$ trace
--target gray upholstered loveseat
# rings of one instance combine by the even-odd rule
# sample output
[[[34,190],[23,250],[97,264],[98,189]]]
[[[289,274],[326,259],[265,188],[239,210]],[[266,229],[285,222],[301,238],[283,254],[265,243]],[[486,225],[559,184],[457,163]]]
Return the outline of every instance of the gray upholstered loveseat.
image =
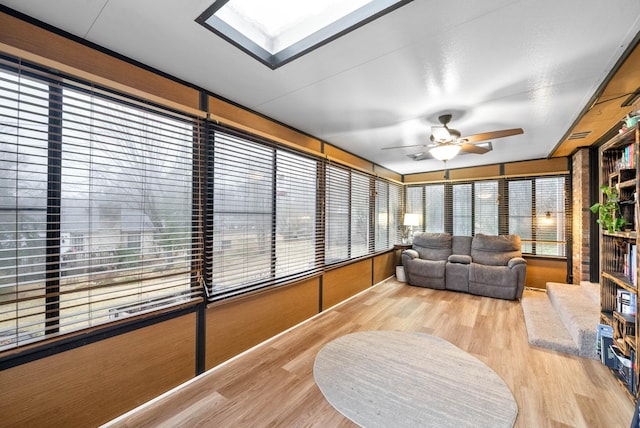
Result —
[[[408,284],[437,289],[445,289],[465,292],[478,295],[504,299],[520,299],[523,293],[526,271],[526,261],[522,258],[520,237],[516,235],[490,235],[478,234],[473,237],[463,236],[453,236],[449,234],[420,232],[415,234],[412,249],[403,251],[402,260]]]

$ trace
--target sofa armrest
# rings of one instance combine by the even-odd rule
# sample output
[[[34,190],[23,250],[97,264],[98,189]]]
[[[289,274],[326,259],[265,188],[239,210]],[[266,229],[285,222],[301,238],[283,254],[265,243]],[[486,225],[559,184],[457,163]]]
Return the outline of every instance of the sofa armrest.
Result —
[[[448,257],[448,262],[451,263],[466,264],[470,264],[472,260],[471,256],[467,255],[453,254]]]
[[[407,249],[402,252],[403,259],[405,257],[403,256],[407,256],[411,259],[414,259],[419,258],[419,255],[417,251],[412,249]]]
[[[512,268],[518,265],[527,263],[525,259],[521,257],[514,257],[509,260],[508,265],[509,268]]]

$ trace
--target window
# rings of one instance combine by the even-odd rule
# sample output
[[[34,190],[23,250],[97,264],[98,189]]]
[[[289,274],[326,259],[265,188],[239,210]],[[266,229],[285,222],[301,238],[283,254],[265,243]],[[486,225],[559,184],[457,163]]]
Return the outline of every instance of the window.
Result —
[[[318,259],[322,253],[317,247],[317,190],[318,161],[280,148],[266,142],[253,141],[243,135],[221,129],[214,130],[211,150],[213,158],[209,173],[212,184],[212,210],[208,213],[209,223],[213,225],[210,238],[210,293],[215,298],[223,298],[312,272],[320,266]]]
[[[200,256],[193,243],[197,235],[191,222],[194,147],[197,143],[198,123],[191,119],[79,84],[63,83],[41,71],[15,67],[9,59],[0,73],[0,142],[0,217],[0,349],[21,345],[53,335],[71,332],[105,323],[111,320],[181,303],[198,297],[200,288],[191,265]]]
[[[420,226],[414,228],[414,232],[418,230],[433,233],[443,233],[445,230],[445,188],[444,184],[431,184],[422,186],[410,186],[406,188],[406,213],[418,214],[420,219]]]
[[[516,233],[520,235],[523,241],[523,252],[539,255],[550,256],[566,256],[566,247],[567,225],[565,221],[568,202],[566,187],[568,186],[565,176],[544,177],[515,179],[509,181],[509,233]]]
[[[351,180],[351,257],[358,257],[367,255],[370,251],[371,244],[370,241],[370,213],[371,209],[370,205],[371,183],[371,178],[367,175],[352,171]]]
[[[520,236],[522,241],[522,249],[523,253],[533,253],[533,215],[532,180],[519,180],[517,181],[510,181],[508,185],[509,215],[509,234],[516,234]]]
[[[329,264],[349,259],[350,217],[350,174],[348,170],[344,168],[332,165],[328,165],[326,169],[326,207],[325,236],[325,263]]]
[[[217,0],[198,17],[196,21],[268,66],[274,69],[352,30],[407,3],[412,0],[326,0],[322,2],[302,2],[294,0],[274,0],[267,2],[259,0]]]
[[[376,178],[375,183],[375,216],[374,220],[375,224],[375,251],[381,251],[390,248],[396,243],[401,242],[401,223],[400,218],[402,205],[401,204],[401,189],[400,185]]]
[[[424,187],[414,187],[406,187],[405,213],[414,214],[418,215],[419,225],[415,226],[411,229],[415,234],[415,232],[423,230],[424,224],[424,206],[423,197]],[[408,227],[406,227],[406,233],[410,233]]]
[[[453,205],[452,209],[453,215],[453,235],[473,236],[472,226],[473,224],[472,199],[472,184],[453,184]]]
[[[474,183],[474,234],[482,233],[492,235],[497,235],[499,227],[499,217],[498,210],[499,204],[498,181],[480,181]]]
[[[436,184],[434,185],[427,185],[424,187],[426,204],[425,211],[426,215],[425,224],[425,232],[442,233],[445,231],[445,226],[444,222],[445,216],[445,200],[444,185],[440,184]]]
[[[330,264],[345,260],[367,255],[371,252],[370,231],[370,196],[371,177],[367,175],[341,166],[329,164],[326,168],[326,182],[325,263]]]
[[[570,224],[566,221],[568,202],[568,175],[555,176],[510,178],[498,180],[481,180],[470,182],[456,182],[406,187],[406,212],[424,213],[425,222],[424,231],[437,233],[448,232],[458,235],[471,236],[480,233],[493,235],[500,234],[518,234],[522,241],[522,252],[526,254],[559,257],[566,257],[566,240]]]

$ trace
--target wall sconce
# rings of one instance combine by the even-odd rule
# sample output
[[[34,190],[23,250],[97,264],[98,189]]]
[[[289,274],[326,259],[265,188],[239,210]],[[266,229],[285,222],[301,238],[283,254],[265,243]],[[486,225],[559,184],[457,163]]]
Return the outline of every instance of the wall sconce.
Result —
[[[420,219],[418,214],[405,213],[403,220],[403,225],[406,229],[406,237],[403,239],[404,243],[412,243],[413,235],[413,226],[419,226],[420,222]]]
[[[554,220],[555,219],[551,216],[551,212],[550,211],[546,211],[544,218],[542,220],[543,223],[549,225],[553,224]]]

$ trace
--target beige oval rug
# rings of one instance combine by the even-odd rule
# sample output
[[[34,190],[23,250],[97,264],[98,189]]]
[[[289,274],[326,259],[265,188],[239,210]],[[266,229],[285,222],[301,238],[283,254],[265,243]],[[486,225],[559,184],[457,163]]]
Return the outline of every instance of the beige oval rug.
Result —
[[[317,355],[314,365],[314,376],[317,384],[329,403],[345,416],[357,424],[366,428],[379,427],[512,427],[517,416],[518,408],[510,389],[496,373],[481,361],[441,338],[417,332],[368,331],[349,334],[334,340],[323,347]]]

